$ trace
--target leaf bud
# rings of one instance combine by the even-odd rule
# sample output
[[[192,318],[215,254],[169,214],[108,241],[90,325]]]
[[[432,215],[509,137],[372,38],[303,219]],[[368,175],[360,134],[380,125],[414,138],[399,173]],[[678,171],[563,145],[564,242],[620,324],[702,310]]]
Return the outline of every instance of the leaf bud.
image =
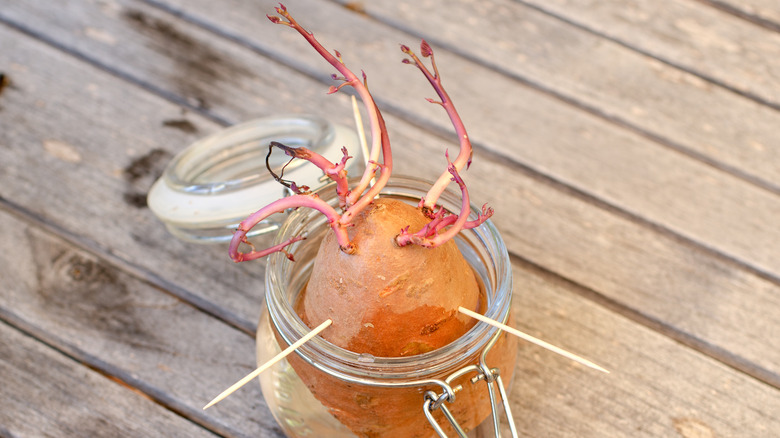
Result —
[[[429,44],[423,39],[421,42],[420,51],[421,49],[421,55],[424,57],[428,57],[434,54]]]

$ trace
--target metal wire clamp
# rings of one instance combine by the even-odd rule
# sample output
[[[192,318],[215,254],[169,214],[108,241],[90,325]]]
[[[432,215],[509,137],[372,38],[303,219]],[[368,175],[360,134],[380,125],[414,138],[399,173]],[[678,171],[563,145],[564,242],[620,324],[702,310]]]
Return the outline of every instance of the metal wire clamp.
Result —
[[[470,373],[476,373],[470,380],[471,384],[476,384],[480,381],[484,381],[487,385],[490,402],[494,433],[496,438],[500,438],[499,420],[500,416],[499,408],[496,398],[496,388],[501,399],[501,406],[507,419],[512,437],[519,438],[513,419],[507,393],[503,384],[498,368],[489,368],[486,362],[486,356],[498,339],[500,332],[496,332],[480,356],[479,364],[466,366],[448,376],[444,381],[439,383],[443,390],[440,395],[433,391],[427,391],[424,396],[423,410],[426,417],[440,438],[448,438],[442,427],[434,417],[433,410],[441,410],[443,414],[460,438],[467,438],[466,433],[458,423],[446,405],[455,402],[457,392],[462,389],[462,385],[452,386],[453,381]]]

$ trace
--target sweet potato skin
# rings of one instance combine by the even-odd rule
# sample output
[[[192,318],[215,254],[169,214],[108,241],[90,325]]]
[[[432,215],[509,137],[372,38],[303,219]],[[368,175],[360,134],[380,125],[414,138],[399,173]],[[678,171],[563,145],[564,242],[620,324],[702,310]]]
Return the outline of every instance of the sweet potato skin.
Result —
[[[457,311],[458,305],[480,312],[480,288],[473,272],[453,241],[432,249],[415,246],[398,247],[394,238],[407,225],[412,230],[421,228],[429,221],[419,209],[396,199],[382,198],[376,200],[357,217],[348,232],[357,252],[345,255],[332,235],[327,235],[321,244],[312,273],[299,310],[306,323],[313,327],[330,317],[334,324],[322,335],[325,339],[350,351],[384,357],[408,356],[430,351],[450,343],[466,332],[475,322]]]

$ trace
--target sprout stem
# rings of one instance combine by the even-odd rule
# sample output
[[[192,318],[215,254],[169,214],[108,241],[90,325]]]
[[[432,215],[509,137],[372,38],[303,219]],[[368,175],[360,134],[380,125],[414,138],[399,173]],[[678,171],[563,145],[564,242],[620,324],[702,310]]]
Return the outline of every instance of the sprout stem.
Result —
[[[441,105],[446,111],[456,131],[460,145],[460,152],[453,163],[458,172],[470,165],[473,151],[465,126],[449,96],[442,85],[431,47],[424,39],[421,44],[421,52],[423,57],[430,57],[434,73],[431,72],[408,46],[402,45],[401,50],[413,60],[404,59],[405,63],[414,63],[421,71],[437,93],[441,101],[428,100],[429,102]],[[449,172],[445,170],[437,180],[424,198],[423,207],[429,211],[434,208],[438,199],[451,180]]]
[[[364,72],[361,80],[344,64],[338,51],[332,53],[323,47],[312,34],[295,21],[282,4],[275,9],[279,16],[267,15],[271,22],[291,27],[301,34],[312,47],[343,76],[333,75],[334,79],[343,81],[339,86],[330,86],[329,93],[335,93],[345,86],[351,86],[361,98],[369,116],[371,130],[372,146],[367,158],[366,168],[360,180],[353,189],[349,189],[345,167],[350,156],[344,147],[342,160],[337,164],[306,148],[286,146],[272,141],[271,149],[275,146],[281,148],[288,156],[308,160],[336,182],[339,205],[344,211],[340,214],[330,205],[313,194],[308,194],[308,189],[274,175],[279,181],[292,189],[295,194],[271,203],[251,215],[240,224],[232,239],[229,249],[230,257],[237,262],[256,259],[275,252],[283,252],[291,259],[285,248],[303,238],[297,236],[270,248],[243,253],[238,250],[241,243],[249,244],[246,235],[254,226],[271,215],[293,208],[306,207],[317,209],[327,217],[341,250],[350,254],[355,253],[355,246],[350,242],[346,229],[358,214],[368,206],[386,185],[392,172],[393,163],[389,138],[384,119],[366,85],[367,80]],[[406,45],[400,47],[413,60],[405,59],[405,63],[413,63],[419,68],[438,94],[440,101],[428,100],[442,106],[449,116],[459,138],[460,152],[453,163],[447,154],[448,169],[437,180],[420,203],[423,212],[431,218],[431,222],[416,233],[408,233],[408,227],[395,238],[399,245],[417,244],[427,247],[436,247],[451,239],[463,229],[478,226],[491,216],[494,210],[484,207],[476,220],[467,221],[470,210],[468,190],[459,172],[471,162],[472,148],[464,125],[449,96],[442,86],[431,47],[423,40],[420,47],[422,56],[431,58],[432,73]],[[436,213],[436,202],[451,180],[457,182],[462,192],[462,203],[460,215],[448,214],[442,210]],[[383,159],[379,163],[380,152]]]
[[[330,92],[335,92],[345,85],[349,85],[358,93],[366,108],[369,117],[371,129],[372,145],[369,157],[369,163],[360,181],[347,197],[347,208],[355,204],[359,204],[358,211],[366,206],[368,202],[359,202],[359,198],[363,197],[363,192],[368,188],[378,169],[377,163],[381,151],[383,156],[382,177],[373,184],[376,189],[371,191],[378,193],[387,181],[392,167],[392,157],[390,153],[390,144],[386,134],[386,130],[379,110],[365,83],[367,79],[363,73],[363,82],[341,61],[339,52],[332,54],[319,43],[314,36],[294,20],[283,5],[275,9],[285,20],[277,16],[267,16],[273,22],[291,27],[300,33],[319,54],[343,75],[341,79],[345,82],[337,87],[331,87]],[[357,211],[349,216],[351,218]]]
[[[339,214],[334,208],[314,194],[299,194],[282,198],[260,209],[241,222],[231,241],[229,248],[229,256],[236,262],[246,261],[256,259],[280,250],[301,238],[294,238],[280,245],[260,251],[254,250],[248,253],[239,252],[238,248],[241,243],[247,243],[246,234],[261,221],[276,213],[280,213],[290,208],[308,207],[316,209],[325,215],[328,219],[332,229],[337,236],[337,240],[342,250],[348,253],[354,252],[354,247],[350,242],[345,227],[339,223]]]

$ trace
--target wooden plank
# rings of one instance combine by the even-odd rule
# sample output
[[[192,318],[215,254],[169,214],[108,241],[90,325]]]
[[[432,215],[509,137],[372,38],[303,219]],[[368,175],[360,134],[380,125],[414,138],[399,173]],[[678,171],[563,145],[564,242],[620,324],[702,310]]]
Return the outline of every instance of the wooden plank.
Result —
[[[527,436],[554,437],[641,437],[672,436],[674,431],[694,427],[722,436],[771,434],[780,431],[780,419],[774,414],[780,407],[780,392],[631,321],[582,297],[577,288],[524,264],[515,263],[516,295],[515,309],[522,329],[598,361],[614,373],[606,376],[530,345],[523,345],[512,390],[512,407],[518,427]],[[126,274],[94,256],[72,247],[69,243],[0,213],[0,239],[7,247],[20,249],[14,254],[2,250],[0,273],[11,287],[0,296],[0,312],[36,332],[69,355],[85,359],[86,365],[105,371],[225,436],[281,436],[260,397],[257,385],[248,385],[205,413],[199,410],[205,401],[253,368],[253,339]],[[99,401],[76,394],[85,409],[93,409],[90,401],[109,405],[115,403],[115,394]],[[31,348],[22,343],[16,351],[29,357]],[[169,436],[168,427],[161,426],[162,434]]]
[[[780,197],[658,145],[652,141],[528,88],[512,79],[445,51],[439,51],[439,67],[470,131],[470,139],[480,146],[648,222],[722,253],[780,280],[780,250],[770,242],[780,241],[780,227],[765,227],[780,215]],[[395,108],[406,118],[427,127],[449,132],[449,122],[443,114],[434,111],[422,97],[433,95],[429,87],[414,69],[405,70],[390,68],[399,57],[397,42],[412,42],[416,38],[370,20],[358,14],[324,21],[320,17],[335,17],[342,7],[326,2],[313,2],[295,13],[301,22],[314,24],[325,46],[338,48],[348,64],[357,64],[369,74],[373,91],[385,105]],[[188,18],[266,52],[302,71],[326,78],[330,73],[329,66],[315,55],[299,35],[262,22],[257,16],[258,5],[238,2],[222,9],[207,1],[166,0],[161,2],[174,8],[185,8]],[[446,71],[460,72],[446,77]],[[268,10],[274,6],[268,1]]]
[[[224,247],[189,244],[173,239],[145,205],[146,192],[173,155],[196,139],[222,127],[210,120],[91,67],[87,67],[76,59],[5,28],[0,29],[3,40],[13,42],[0,56],[11,84],[2,95],[3,106],[1,163],[4,186],[0,191],[3,199],[61,230],[73,239],[120,260],[198,305],[220,304],[209,309],[248,331],[253,331],[262,303],[262,266],[239,266],[229,261]],[[194,128],[187,130],[175,129],[165,123],[171,120],[184,120]],[[226,287],[233,293],[215,295]],[[84,129],[84,121],[89,121],[89,129]],[[201,273],[196,279],[191,272]]]
[[[706,2],[731,13],[773,30],[780,30],[780,5],[776,2],[772,0],[706,0]]]
[[[780,124],[780,112],[709,83],[696,76],[576,27],[512,0],[499,0],[484,8],[475,8],[473,1],[449,1],[446,7],[435,1],[368,2],[362,10],[373,18],[416,35],[437,46],[444,47],[575,104],[580,107],[629,127],[672,147],[780,193],[780,148],[772,146],[777,144],[777,128]],[[342,5],[350,4],[349,0],[339,0]]]
[[[628,2],[555,0],[551,1],[525,0],[525,3],[533,6],[660,59],[732,88],[776,109],[780,108],[780,83],[774,73],[780,68],[780,36],[777,32],[757,26],[723,11],[708,6],[700,2],[665,2],[662,8],[653,0],[633,0]]]
[[[770,222],[780,209],[776,197],[732,180],[704,166],[682,159],[672,152],[661,150],[650,143],[607,125],[603,126],[583,115],[542,99],[531,98],[532,104],[512,110],[523,110],[522,118],[528,120],[529,139],[521,144],[517,159],[531,161],[533,167],[545,172],[556,171],[556,177],[632,211],[652,223],[667,227],[684,236],[720,250],[771,275],[778,265],[778,251],[771,243],[775,237],[753,232]],[[506,149],[505,138],[511,138],[513,133],[501,131],[517,125],[509,121],[493,120],[488,123],[478,124],[472,137],[497,150]],[[253,28],[265,28],[245,21],[230,22],[237,27],[246,22],[245,35],[251,35]],[[464,106],[470,112],[483,108],[478,102]],[[490,79],[485,81],[504,89],[505,81]],[[220,11],[211,11],[208,16],[219,17]],[[429,114],[430,108],[418,114]],[[495,122],[502,128],[494,130]],[[514,87],[517,92],[528,91]],[[258,45],[265,40],[257,38]],[[645,192],[648,196],[635,196]],[[301,55],[307,60],[313,57]],[[251,15],[247,10],[243,15]]]
[[[3,396],[0,400],[0,435],[10,437],[119,436],[215,437],[213,433],[192,423],[117,382],[105,377],[0,321],[0,384]]]
[[[262,398],[258,385],[248,385],[217,409],[202,411],[204,405],[227,386],[254,368],[254,339],[172,296],[118,269],[99,257],[74,247],[68,242],[26,224],[6,213],[0,213],[0,236],[4,250],[0,252],[0,274],[5,288],[0,296],[0,315],[66,354],[83,362],[81,374],[94,381],[87,367],[104,373],[222,436],[281,436]],[[86,388],[76,388],[72,400],[74,411],[94,408],[100,413],[109,409],[99,407],[128,396],[107,388],[91,399]],[[50,415],[69,410],[53,408],[66,402],[67,387],[52,388],[64,393],[47,402],[44,387],[28,392],[31,397],[14,397],[10,407],[39,404],[53,409]],[[159,427],[162,432],[136,435],[186,435],[197,428],[185,426],[176,431],[177,422],[163,425],[164,417],[138,429]],[[10,365],[42,355],[37,346],[21,345]],[[45,428],[70,427],[72,419],[63,418],[61,424],[53,423]],[[66,367],[59,358],[58,372],[74,373],[72,364]],[[128,413],[132,406],[121,404],[111,414]],[[122,422],[116,425],[120,429],[134,430]],[[135,422],[142,416],[128,416],[126,421]],[[24,390],[16,385],[10,395]],[[47,361],[34,361],[27,364],[45,364]],[[38,371],[45,372],[45,367],[35,367]],[[15,419],[13,427],[21,427]],[[43,420],[47,413],[38,413]],[[110,397],[110,402],[100,397]]]
[[[619,303],[616,309],[657,328],[736,367],[780,386],[780,369],[774,363],[780,356],[770,359],[766,356],[780,350],[780,329],[776,316],[780,310],[777,297],[780,287],[776,283],[741,269],[729,261],[713,257],[708,253],[681,243],[678,239],[616,216],[611,211],[594,208],[586,201],[574,199],[541,182],[515,177],[511,168],[477,161],[469,174],[472,178],[478,166],[489,165],[490,176],[483,181],[468,180],[473,191],[482,190],[488,198],[497,181],[501,182],[500,197],[494,204],[498,210],[494,219],[506,240],[510,251],[595,292],[598,300],[606,296],[608,302]]]
[[[524,382],[535,386],[521,394],[531,394],[526,401],[531,408],[539,407],[544,414],[536,416],[520,408],[516,410],[518,417],[535,423],[523,426],[525,430],[535,430],[534,436],[562,436],[605,436],[609,430],[612,436],[647,436],[670,435],[675,431],[703,430],[727,436],[743,431],[754,434],[779,430],[773,413],[778,409],[775,391],[695,353],[661,335],[639,327],[627,320],[577,297],[575,293],[587,293],[564,288],[563,301],[540,291],[531,301],[550,304],[550,308],[542,312],[530,312],[542,319],[533,322],[554,323],[552,330],[535,323],[529,326],[549,339],[567,345],[577,345],[581,354],[593,353],[593,359],[610,358],[605,364],[614,370],[630,370],[635,373],[628,378],[611,381],[588,379],[581,369],[560,369],[557,374],[547,374],[551,370],[559,370],[560,361],[550,358],[551,364],[540,368],[537,364],[546,360],[538,356],[528,356],[530,362],[521,365],[529,377]],[[770,290],[753,297],[756,278],[729,263],[720,263],[706,254],[693,254],[701,257],[694,260],[688,265],[673,263],[691,256],[689,248],[674,239],[659,239],[654,231],[595,208],[587,202],[580,202],[568,195],[524,175],[518,175],[512,167],[501,166],[499,160],[492,162],[485,160],[484,168],[476,163],[470,176],[478,187],[475,191],[483,197],[498,192],[495,180],[504,182],[507,194],[498,202],[511,207],[506,210],[512,216],[521,216],[517,213],[535,209],[536,216],[513,218],[516,222],[510,222],[506,216],[502,216],[502,226],[514,248],[523,247],[514,253],[525,254],[528,248],[545,253],[545,257],[554,258],[557,251],[570,247],[568,263],[584,263],[580,256],[590,255],[581,248],[592,243],[594,253],[602,253],[608,240],[614,235],[623,236],[629,244],[617,241],[613,252],[601,256],[612,256],[615,267],[597,260],[583,260],[594,265],[579,267],[580,274],[602,278],[604,282],[615,281],[614,268],[621,275],[625,285],[633,287],[633,280],[640,279],[651,293],[659,292],[671,295],[643,297],[649,300],[658,300],[662,313],[670,311],[669,296],[676,296],[673,305],[682,304],[696,308],[693,299],[705,297],[700,290],[693,292],[700,278],[720,269],[725,269],[724,278],[729,274],[738,274],[730,278],[733,284],[712,284],[712,289],[723,295],[716,295],[720,299],[716,304],[725,308],[732,304],[727,294],[733,294],[733,299],[750,298],[751,305],[756,304],[759,312],[737,312],[737,318],[745,318],[746,322],[756,324],[755,319],[773,328],[772,321],[766,319],[767,315],[773,315],[772,298],[778,296]],[[186,304],[171,305],[179,301],[164,296],[160,299],[153,288],[148,294],[139,293],[140,285],[130,287],[131,293],[107,301],[125,303],[108,314],[120,321],[128,321],[124,314],[130,306],[133,321],[150,319],[152,330],[164,339],[175,338],[169,342],[183,342],[171,347],[175,357],[182,356],[179,350],[183,348],[189,351],[181,361],[207,361],[215,356],[209,350],[222,345],[222,353],[228,345],[240,345],[242,337],[233,330],[220,333],[182,309],[191,309]],[[101,357],[107,357],[114,363],[128,364],[136,375],[156,365],[160,359],[152,354],[142,357],[134,357],[126,352],[145,351],[143,343],[133,342],[138,338],[128,333],[125,338],[115,333],[107,337],[103,329],[97,330],[94,322],[77,316],[88,312],[78,307],[94,305],[92,301],[73,300],[65,303],[67,309],[60,313],[41,314],[35,304],[20,308],[35,314],[29,319],[41,327],[41,332],[57,334],[62,345],[95,348],[92,352]],[[1,251],[8,259],[1,266],[8,266],[11,273],[23,273],[35,271],[27,261],[33,257],[24,255],[25,250],[45,259],[60,250],[73,251],[70,244],[57,245],[33,229],[29,231],[31,238],[21,237],[17,246],[7,235],[14,233],[25,233],[23,224],[13,221],[0,228],[5,234],[0,241],[12,248],[19,248],[18,252]],[[105,85],[107,90],[115,89],[121,81],[107,77],[85,66],[28,42],[23,47],[33,53],[43,53],[52,70],[58,70],[63,77],[73,76],[88,84]],[[412,126],[401,124],[396,118],[388,118],[388,122],[399,126],[393,138],[398,138],[400,144],[409,144],[410,156],[423,157],[416,163],[409,163],[407,169],[421,171],[431,166],[428,160],[434,155],[428,151],[432,144],[439,148],[444,141],[426,135]],[[80,225],[94,231],[89,236],[100,243],[99,248],[104,256],[110,257],[112,252],[118,253],[127,260],[133,260],[128,254],[151,257],[154,251],[143,252],[125,243],[112,232],[101,231],[101,222],[83,217]],[[119,100],[108,99],[96,100],[106,112],[117,111],[112,106],[127,105],[152,118],[159,112],[154,112],[155,105],[167,108],[164,102],[145,95],[142,90],[131,90]],[[57,216],[54,212],[75,216],[74,210],[47,210],[42,204],[58,201],[47,192],[56,188],[41,189],[41,179],[25,177],[38,184],[38,197],[20,204],[32,211],[49,211],[46,220],[61,224],[77,222],[74,218]],[[25,118],[28,108],[21,105],[18,90],[11,89],[14,105],[4,106],[4,112],[11,108],[15,112],[6,112],[16,121],[26,122],[29,132],[27,139],[40,135],[33,124],[39,119]],[[632,253],[643,262],[650,261],[656,269],[666,262],[673,268],[668,271],[660,269],[648,278],[642,276],[648,273],[643,266],[620,266],[621,256]],[[146,218],[138,223],[134,220],[123,222],[124,226],[139,234],[155,229],[156,224],[146,214],[131,216],[131,219]],[[670,275],[690,289],[682,288],[680,295],[651,284],[654,279],[667,279]],[[120,199],[123,186],[110,183],[100,190],[93,189],[99,199]],[[44,164],[31,159],[26,162],[29,171],[39,176],[46,175],[46,165],[57,170],[56,161],[44,158]],[[89,180],[105,181],[99,177],[105,169],[89,164],[79,168],[78,175]],[[173,257],[171,264],[182,263],[182,258],[193,249],[185,245],[168,250]],[[31,85],[48,92],[45,82],[31,80],[16,83],[31,96],[37,96],[29,91]],[[557,236],[557,245],[545,246],[545,241],[534,236],[537,230],[546,230],[546,239],[565,231],[564,236]],[[96,196],[72,196],[70,202],[77,202],[79,207],[88,209],[89,203],[95,202]],[[3,187],[2,197],[18,200],[13,193],[24,188],[13,183]],[[67,109],[76,110],[93,96],[70,95],[73,101]],[[128,132],[110,142],[103,143],[115,148],[121,140],[128,143],[140,133]],[[64,288],[73,281],[51,272],[47,280]],[[242,365],[236,365],[235,374],[242,375],[241,371],[250,366],[251,359],[227,358],[226,362],[233,364],[246,360]],[[15,278],[11,284],[36,285],[35,276],[24,279],[9,277],[3,271],[3,278]],[[207,275],[198,271],[199,266],[195,265],[184,273],[198,279],[207,279]],[[191,345],[193,339],[202,340],[206,335],[214,338],[203,341],[209,346],[203,351],[191,349],[200,347]],[[132,346],[122,352],[112,351],[118,342],[132,342]],[[135,127],[151,129],[156,134],[160,128],[157,123],[139,124]],[[54,147],[58,157],[71,157],[70,149]],[[235,291],[218,283],[219,291],[215,294],[228,296]],[[96,143],[111,138],[98,130],[96,137],[89,140]],[[754,326],[744,327],[735,335],[741,336],[753,332]],[[196,375],[185,378],[186,385],[193,386],[192,382],[204,376]],[[124,213],[128,211],[120,202],[108,204]],[[24,137],[14,130],[14,136],[3,137],[3,142]],[[533,278],[523,270],[517,271],[518,278]],[[539,291],[533,283],[518,289]],[[616,350],[616,343],[627,356],[612,355]],[[167,266],[154,266],[153,272],[163,273]],[[707,326],[698,326],[698,332],[707,336]],[[112,153],[95,148],[92,153],[106,155]],[[178,278],[178,283],[195,282],[189,278]],[[19,295],[17,299],[23,304],[29,295]],[[174,324],[186,320],[193,324],[184,326]],[[79,227],[62,227],[65,231],[82,229]],[[181,333],[189,333],[192,339],[182,339]],[[526,220],[535,227],[521,227]],[[505,227],[513,224],[519,226],[512,231]],[[61,126],[52,132],[60,133],[66,130]],[[21,144],[39,147],[35,141]],[[771,350],[771,344],[764,353],[770,354],[778,349]],[[615,286],[617,297],[624,291]],[[575,338],[563,338],[567,334],[577,334]],[[201,118],[192,116],[199,127]],[[167,244],[169,240],[159,234],[159,238]],[[610,409],[623,408],[613,415]],[[757,342],[767,342],[763,340],[752,340],[751,347]],[[523,203],[517,204],[517,197],[523,197]],[[122,282],[136,283],[123,277]],[[30,242],[37,242],[32,252]],[[38,69],[40,64],[27,63]],[[123,322],[122,327],[136,324]],[[600,408],[593,411],[594,401]],[[522,316],[523,320],[530,321],[529,316]],[[681,272],[688,267],[693,272]],[[172,377],[166,373],[165,382]],[[561,246],[560,240],[569,240]],[[222,360],[222,354],[217,354],[218,360]],[[42,101],[45,93],[37,97]],[[37,149],[40,159],[41,153],[43,149]],[[567,423],[560,421],[565,415]],[[399,148],[402,154],[408,149]],[[586,392],[595,389],[603,392]],[[51,77],[39,72],[44,78]],[[154,376],[143,379],[155,380]],[[14,304],[15,312],[20,307]],[[3,33],[3,37],[14,34]],[[147,299],[155,305],[149,306]],[[704,312],[700,317],[708,318]],[[604,406],[604,402],[615,403]],[[581,305],[567,305],[567,302]],[[655,407],[648,412],[648,406]],[[98,127],[101,119],[97,117]],[[551,280],[545,278],[544,284]],[[53,315],[55,322],[49,320]],[[588,213],[580,217],[581,212]]]
[[[627,320],[580,297],[584,291],[523,265],[515,265],[515,290],[517,318],[521,329],[594,360],[611,371],[610,375],[597,373],[533,346],[520,347],[522,358],[516,371],[517,379],[513,385],[514,413],[521,436],[548,437],[676,437],[774,436],[780,431],[776,411],[780,405],[780,390],[768,390],[754,381],[747,381],[708,359],[677,348],[658,333],[636,327]],[[762,406],[754,411],[752,406]]]
[[[126,90],[117,98],[108,91],[104,97],[74,93],[61,100],[56,88],[120,89],[119,81],[8,32],[8,41],[19,41],[20,53],[14,53],[7,65],[26,66],[27,71],[16,78],[17,84],[3,95],[7,114],[19,124],[3,128],[3,142],[12,146],[15,154],[3,154],[3,198],[50,222],[84,245],[92,246],[103,255],[189,299],[201,297],[226,313],[239,315],[245,320],[254,320],[260,307],[262,263],[235,266],[225,261],[223,249],[194,247],[171,239],[147,210],[137,210],[120,201],[127,188],[116,163],[129,162],[126,149],[147,145],[133,153],[142,156],[171,135],[160,123],[179,109],[138,90]],[[495,221],[504,232],[511,251],[583,285],[684,336],[711,347],[707,352],[771,382],[779,382],[777,365],[780,361],[777,334],[778,285],[728,262],[662,233],[573,196],[568,190],[529,177],[501,158],[481,157],[467,174],[475,200],[489,201],[499,209]],[[432,163],[436,163],[448,142],[388,115],[398,159],[398,173],[429,175]],[[330,111],[334,118],[351,116],[348,103],[342,97],[324,96],[319,85],[289,71],[269,66],[267,75],[276,70],[304,97],[321,96],[305,102]],[[61,107],[76,115],[92,105],[100,105],[104,114],[88,117],[95,126],[86,142],[70,124],[39,125],[40,121],[61,117]],[[45,152],[41,143],[55,134],[84,149],[80,164],[61,162]],[[41,190],[39,175],[68,174],[70,183]],[[129,128],[118,137],[109,126],[114,119],[127,120]],[[248,111],[256,102],[250,98],[232,102],[235,112]],[[288,111],[303,101],[277,101],[271,109]],[[194,114],[186,115],[197,126],[213,126]],[[178,22],[177,27],[196,35],[197,30]],[[55,88],[50,79],[57,73],[59,82]],[[236,297],[241,290],[253,292],[245,297]],[[141,121],[130,116],[134,113],[146,115]],[[265,95],[259,89],[247,95]],[[758,339],[754,333],[768,334]],[[37,101],[48,105],[31,106]],[[331,102],[344,102],[343,108]]]

